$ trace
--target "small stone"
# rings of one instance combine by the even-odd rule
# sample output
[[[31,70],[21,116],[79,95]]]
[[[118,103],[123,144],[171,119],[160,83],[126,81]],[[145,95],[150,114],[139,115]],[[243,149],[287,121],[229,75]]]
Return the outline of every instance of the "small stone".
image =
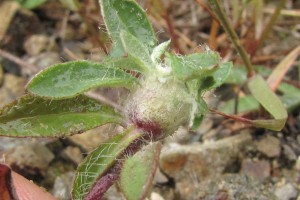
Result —
[[[26,83],[26,79],[21,77],[16,76],[12,74],[6,74],[5,73],[2,87],[0,89],[0,105],[1,107],[6,104],[9,103],[15,99],[20,96],[24,93],[24,87]]]
[[[62,157],[64,157],[66,159],[70,160],[75,164],[77,165],[81,163],[83,159],[83,156],[79,148],[77,147],[68,146],[68,147],[64,149],[62,153]]]
[[[241,173],[245,174],[254,178],[261,182],[263,182],[266,178],[270,177],[271,171],[271,167],[269,162],[264,160],[255,161],[248,159],[244,159],[242,162]]]
[[[111,125],[105,125],[88,131],[82,134],[78,134],[68,137],[68,138],[71,142],[72,143],[81,147],[85,150],[88,151],[90,151],[94,149],[111,137],[115,134]]]
[[[17,97],[21,95],[24,91],[24,87],[26,83],[26,79],[21,77],[16,76],[11,74],[6,74],[4,80],[4,84],[5,88],[11,92],[12,94],[12,96],[16,96]]]
[[[293,149],[288,145],[284,144],[286,145],[283,145],[283,152],[287,159],[292,160],[290,161],[295,161],[297,158],[297,156]]]
[[[71,194],[72,190],[72,186],[74,177],[75,174],[72,172],[68,172],[66,173],[61,175],[56,178],[54,184],[53,188],[53,192],[52,192],[55,197],[62,200],[67,200],[72,199]]]
[[[274,157],[278,157],[280,155],[281,151],[280,140],[274,136],[268,135],[261,140],[256,143],[257,147],[257,150],[261,152],[267,156],[271,158]]]
[[[19,146],[29,144],[27,143],[32,143],[32,139],[30,138],[21,138],[5,137],[0,137],[0,151],[6,152],[12,150],[10,149],[17,148]]]
[[[34,65],[35,66],[39,68],[35,70],[37,71],[37,72],[46,68],[52,65],[56,64],[61,63],[61,59],[59,54],[56,52],[45,52],[40,54],[39,54],[26,59],[27,62]],[[24,74],[33,75],[31,71],[25,68],[24,68],[22,72]]]
[[[46,35],[38,34],[37,35],[33,35],[28,38],[24,43],[24,48],[27,54],[31,56],[35,56],[37,55],[48,48],[49,39]]]
[[[168,178],[163,174],[159,168],[156,170],[156,171],[154,179],[154,182],[160,184],[166,183],[168,182]]]
[[[32,142],[32,143],[20,145],[15,148],[10,151],[12,152],[8,152],[6,156],[6,162],[14,168],[21,170],[25,170],[26,173],[31,174],[36,174],[37,172],[41,172],[47,168],[49,164],[54,158],[54,156],[52,152],[47,149],[44,145],[39,143],[40,142]]]
[[[150,200],[164,200],[164,198],[159,194],[155,192],[152,192],[150,196]]]
[[[300,157],[299,155],[296,162],[296,166],[295,166],[298,171],[300,171]]]
[[[286,184],[276,189],[275,194],[280,200],[288,200],[295,199],[297,197],[298,193],[297,189],[290,183],[289,183],[287,184]]]

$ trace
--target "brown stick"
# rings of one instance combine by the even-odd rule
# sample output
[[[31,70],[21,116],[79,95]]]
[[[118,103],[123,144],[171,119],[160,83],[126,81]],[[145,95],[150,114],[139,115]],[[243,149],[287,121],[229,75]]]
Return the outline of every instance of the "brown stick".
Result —
[[[1,49],[0,50],[0,56],[9,60],[19,65],[24,68],[28,69],[31,72],[37,72],[37,67],[31,64],[16,56],[8,52]]]

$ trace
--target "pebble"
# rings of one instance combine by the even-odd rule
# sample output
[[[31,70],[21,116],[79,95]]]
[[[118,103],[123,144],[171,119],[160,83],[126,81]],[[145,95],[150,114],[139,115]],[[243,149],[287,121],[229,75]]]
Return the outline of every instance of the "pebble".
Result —
[[[271,174],[271,167],[269,162],[264,160],[252,161],[254,160],[249,159],[245,159],[242,161],[241,172],[242,173],[252,177],[261,182],[262,182],[268,178]]]
[[[21,77],[16,76],[12,74],[5,74],[2,87],[0,89],[0,107],[4,106],[5,104],[9,103],[18,97],[20,97],[24,92],[24,87],[26,83],[26,79]]]
[[[164,198],[159,194],[155,192],[152,192],[150,196],[150,200],[164,200]]]
[[[297,158],[297,156],[293,149],[288,145],[284,144],[286,145],[283,145],[283,152],[286,158],[292,161],[295,161]]]
[[[24,43],[24,48],[27,54],[31,56],[35,56],[37,55],[48,48],[49,43],[49,39],[46,35],[38,34],[34,34],[36,35],[31,35]]]
[[[30,143],[34,140],[30,138],[21,138],[5,137],[0,137],[0,151],[6,152],[10,150],[19,146],[25,145]]]
[[[73,162],[76,166],[82,162],[83,158],[83,156],[81,150],[77,147],[67,146],[69,147],[67,147],[63,150],[61,156],[62,154],[62,157]]]
[[[288,183],[276,189],[275,194],[278,198],[278,199],[283,200],[288,200],[295,199],[297,197],[298,193],[297,189],[290,183]]]
[[[300,157],[299,155],[296,162],[296,166],[295,166],[298,171],[300,171]]]
[[[86,151],[90,151],[96,148],[102,143],[104,142],[115,134],[113,131],[114,130],[110,127],[112,126],[108,124],[88,131],[82,134],[78,134],[68,137],[68,140],[72,143],[79,146],[85,150]]]
[[[32,143],[23,144],[13,149],[9,152],[7,153],[6,158],[6,162],[14,168],[15,167],[21,170],[25,170],[26,173],[33,174],[44,171],[48,167],[50,162],[54,159],[54,154],[47,148],[42,144],[38,142],[30,142]]]
[[[52,192],[55,197],[61,200],[68,200],[73,198],[71,197],[72,187],[73,181],[75,174],[74,172],[68,172],[66,173],[61,175],[56,178],[54,183],[53,190]]]
[[[32,69],[28,69],[26,68],[22,69],[22,73],[26,75],[31,75],[31,76],[35,75],[34,73],[38,72],[52,65],[56,64],[61,63],[61,59],[59,54],[56,52],[44,52],[34,56],[32,56],[26,59],[25,59],[28,63],[32,64],[38,68],[33,70]]]
[[[156,170],[156,171],[154,179],[154,182],[158,184],[163,184],[168,182],[168,178],[163,174],[159,168]]]
[[[280,140],[274,136],[268,135],[261,140],[257,142],[256,141],[257,149],[257,150],[261,152],[270,158],[275,157],[281,156],[280,155],[281,151]]]

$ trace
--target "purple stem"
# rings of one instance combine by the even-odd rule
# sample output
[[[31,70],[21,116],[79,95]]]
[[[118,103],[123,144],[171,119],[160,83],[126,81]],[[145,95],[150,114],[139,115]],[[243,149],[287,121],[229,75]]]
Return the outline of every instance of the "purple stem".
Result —
[[[85,200],[101,200],[104,194],[114,183],[119,177],[119,174],[115,174],[109,173],[99,179],[96,183],[92,189],[84,199]]]
[[[84,199],[85,200],[101,200],[105,192],[119,179],[120,173],[122,169],[124,161],[126,157],[134,155],[137,151],[141,149],[141,147],[145,144],[145,140],[138,138],[129,145],[123,152],[120,157],[120,159],[117,159],[115,163],[106,174],[99,179],[94,185],[91,190]]]

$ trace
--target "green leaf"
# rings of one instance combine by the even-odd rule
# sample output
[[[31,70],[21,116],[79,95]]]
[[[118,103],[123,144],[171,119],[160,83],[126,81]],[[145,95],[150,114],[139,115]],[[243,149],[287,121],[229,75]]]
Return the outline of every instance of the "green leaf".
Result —
[[[151,52],[157,43],[157,39],[150,23],[147,18],[145,11],[141,9],[139,5],[133,0],[100,0],[101,7],[101,11],[108,31],[112,38],[113,42],[113,56],[119,57],[124,54],[124,50],[122,46],[120,35],[121,30],[125,30],[131,34],[147,47],[148,51]]]
[[[141,73],[144,73],[148,71],[149,69],[142,64],[139,59],[136,58],[130,55],[126,56],[128,57],[109,58],[105,59],[104,63],[108,63],[106,64],[112,66],[115,68],[121,68],[127,70],[133,71]]]
[[[218,53],[211,51],[203,53],[199,54],[200,53],[193,54],[186,56],[178,56],[170,54],[167,54],[167,61],[171,64],[174,75],[179,79],[185,81],[190,81],[194,79],[198,80],[197,86],[202,92],[213,89],[220,86],[223,82],[224,83],[229,74],[232,67],[232,63],[230,62],[224,63],[220,63],[220,58]]]
[[[45,3],[47,0],[14,0],[18,2],[22,5],[22,6],[29,9],[33,9],[38,7]]]
[[[98,87],[129,87],[134,83],[135,79],[134,77],[120,69],[114,67],[114,62],[102,63],[96,63],[88,61],[73,61],[75,62],[70,62],[59,64],[54,65],[46,69],[41,72],[31,80],[31,82],[27,85],[27,89],[31,94],[44,97],[60,99],[73,97],[82,93],[88,90]]]
[[[259,75],[256,75],[250,79],[248,83],[248,87],[251,93],[258,102],[276,119],[272,120],[253,120],[254,125],[261,127],[266,128],[277,131],[279,131],[284,127],[287,117],[287,112],[279,98],[275,95],[264,79]]]
[[[143,67],[144,68],[151,68],[154,64],[151,59],[149,52],[147,48],[144,44],[131,34],[129,32],[125,31],[121,31],[121,40],[124,47],[126,53],[127,53],[139,61],[139,62]]]
[[[136,139],[142,135],[129,129],[123,133],[117,135],[108,141],[101,145],[96,149],[88,155],[78,168],[77,173],[73,186],[73,190],[72,194],[74,199],[81,200],[89,193],[96,182],[98,180],[116,163],[116,159],[120,157],[125,149]]]
[[[247,71],[245,66],[243,65],[234,65],[230,71],[229,75],[224,83],[229,84],[241,85],[245,83],[247,80]],[[258,73],[264,77],[266,77],[270,75],[272,71],[264,66],[260,65],[255,65],[257,66],[253,66]]]
[[[193,124],[191,128],[192,131],[197,131],[197,130],[200,126],[204,118],[204,115],[200,114],[196,115],[193,121]]]
[[[154,174],[157,168],[161,146],[160,143],[156,143],[149,145],[140,151],[133,156],[128,158],[125,162],[121,172],[120,183],[120,187],[126,198],[126,199],[131,200],[145,199],[148,193],[151,188],[153,179],[154,179]]]
[[[233,67],[232,67],[231,71],[228,76],[225,82],[225,83],[230,84],[241,85],[246,82],[247,78],[247,75],[246,68],[241,66],[235,66]]]
[[[80,133],[107,123],[121,123],[123,118],[111,108],[102,104],[95,100],[82,95],[75,98],[63,100],[46,100],[41,98],[33,97],[29,95],[26,95],[6,106],[0,110],[0,135],[6,136],[21,137],[29,136],[34,137],[60,137]]]
[[[279,91],[283,93],[283,94],[281,97],[281,99],[285,107],[289,112],[293,112],[296,109],[300,107],[300,90],[292,85],[285,83],[281,83],[278,88]]]
[[[198,129],[202,122],[206,113],[208,112],[208,108],[207,104],[204,99],[200,96],[202,94],[198,94],[200,95],[196,97],[197,99],[197,110],[195,114],[195,115],[191,129],[192,131],[196,131]]]
[[[238,107],[237,112],[240,113],[246,113],[260,109],[259,108],[259,104],[255,98],[251,96],[243,96],[238,99]],[[220,108],[221,111],[227,114],[234,114],[235,101],[236,100],[232,99],[224,103]]]
[[[202,93],[206,91],[214,89],[222,85],[226,80],[231,70],[232,66],[233,66],[231,62],[228,62],[220,64],[217,70],[210,76],[205,77],[204,79],[200,80],[200,84],[199,89],[201,94]]]
[[[179,56],[170,54],[166,54],[170,60],[174,75],[179,79],[185,81],[191,80],[194,79],[202,79],[212,74],[213,74],[213,72],[217,70],[219,63],[220,59],[219,55],[216,52],[210,51],[209,52],[193,54],[186,56]]]

